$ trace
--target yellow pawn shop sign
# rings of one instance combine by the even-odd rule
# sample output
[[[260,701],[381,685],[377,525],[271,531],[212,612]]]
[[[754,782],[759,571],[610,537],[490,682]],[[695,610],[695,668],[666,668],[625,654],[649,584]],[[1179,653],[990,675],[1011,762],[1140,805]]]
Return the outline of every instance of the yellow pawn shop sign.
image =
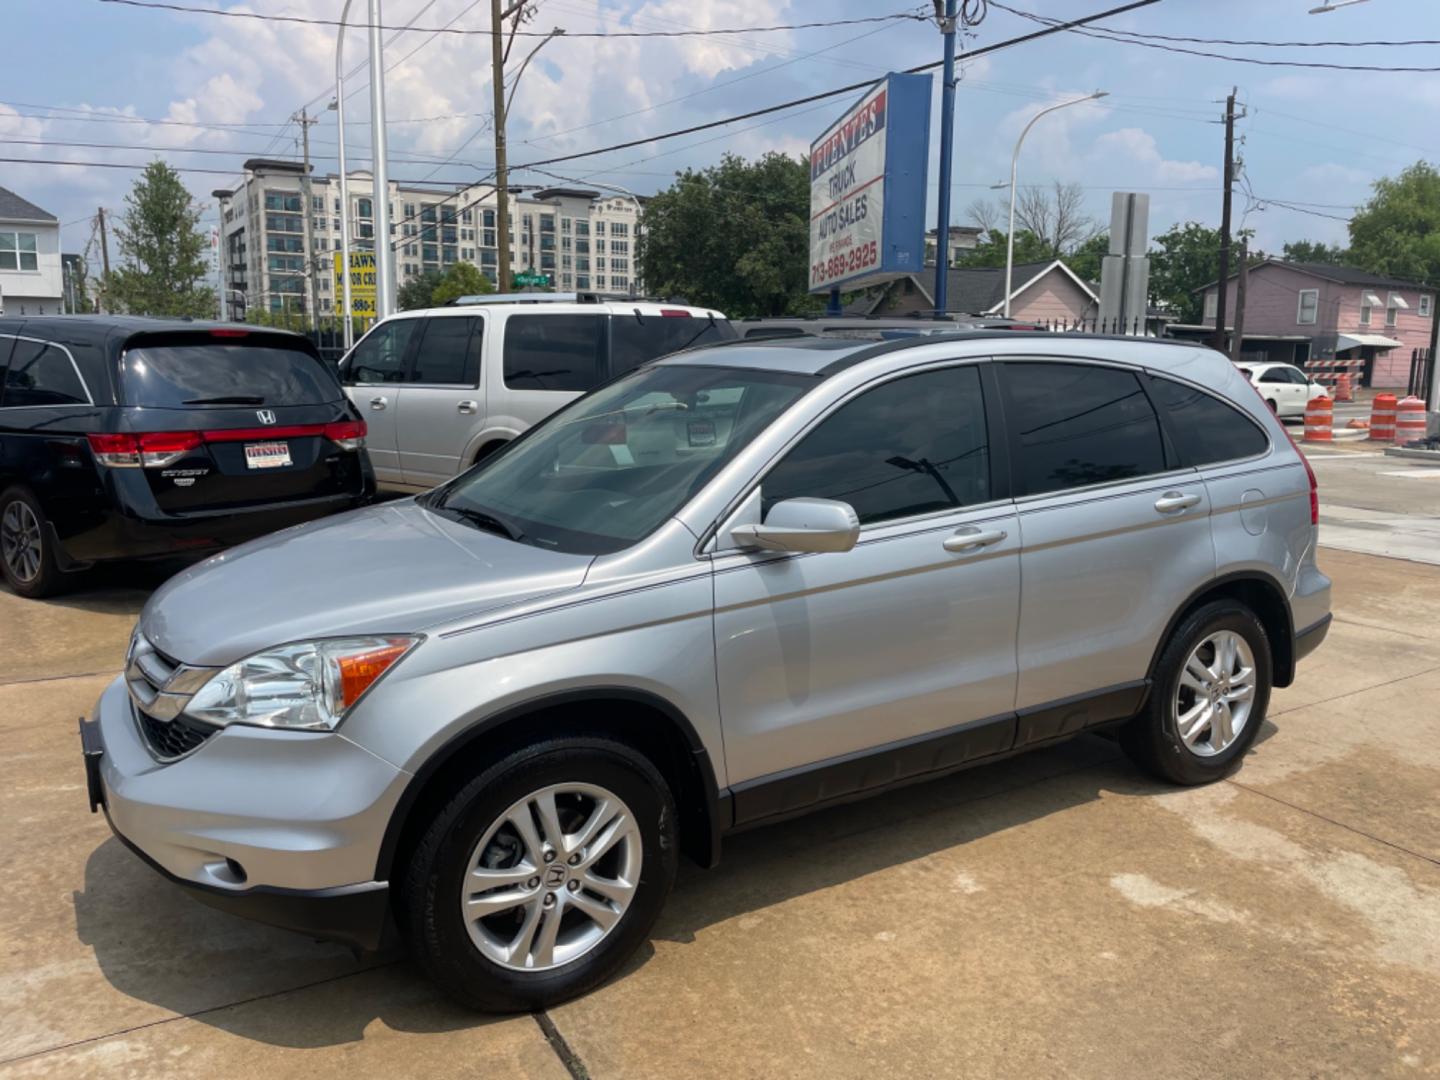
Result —
[[[377,276],[376,259],[373,252],[350,252],[351,315],[374,319],[377,313]],[[335,302],[337,310],[343,305],[344,272],[343,253],[336,251],[334,255],[334,278]]]

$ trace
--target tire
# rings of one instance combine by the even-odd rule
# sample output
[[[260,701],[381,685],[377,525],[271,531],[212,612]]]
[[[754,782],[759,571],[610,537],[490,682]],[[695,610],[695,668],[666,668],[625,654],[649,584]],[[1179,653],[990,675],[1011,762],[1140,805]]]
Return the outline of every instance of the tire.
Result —
[[[55,547],[47,529],[48,519],[35,496],[26,488],[13,486],[0,493],[0,572],[15,594],[29,598],[43,598],[60,592],[64,586],[64,576],[57,566]]]
[[[1202,606],[1183,620],[1160,654],[1146,707],[1121,730],[1121,745],[1136,764],[1160,778],[1183,786],[1210,783],[1228,775],[1254,742],[1268,709],[1273,667],[1270,643],[1261,623],[1249,608],[1235,601],[1215,601]],[[1237,641],[1229,671],[1218,650],[1226,641]],[[1196,678],[1195,671],[1208,669],[1207,676],[1222,671],[1223,678]],[[1251,669],[1248,700],[1244,695],[1244,670]],[[1200,665],[1186,674],[1193,654]],[[1232,738],[1225,739],[1227,716]]]
[[[676,811],[668,783],[647,758],[625,744],[601,737],[569,736],[551,738],[509,753],[462,786],[435,815],[412,854],[398,899],[401,926],[421,967],[444,992],[466,1007],[489,1012],[533,1011],[582,994],[611,976],[646,939],[672,887],[678,858]],[[594,828],[592,837],[550,862],[529,856],[537,838],[543,850],[551,839],[532,796],[559,787],[552,797],[565,843]],[[492,914],[474,922],[462,913],[462,893],[492,901]],[[475,893],[474,872],[508,877],[529,876]],[[589,862],[614,830],[624,833],[596,862]],[[535,830],[528,840],[511,824],[515,812]],[[607,920],[617,907],[621,914],[607,928],[589,914],[604,909]],[[546,931],[558,913],[552,953],[545,954]],[[618,802],[601,812],[600,797],[618,800],[620,817],[608,819]],[[596,879],[615,900],[588,888]],[[639,877],[622,904],[627,877]],[[611,829],[622,818],[629,820],[630,829]],[[498,955],[508,948],[513,954],[509,964]]]

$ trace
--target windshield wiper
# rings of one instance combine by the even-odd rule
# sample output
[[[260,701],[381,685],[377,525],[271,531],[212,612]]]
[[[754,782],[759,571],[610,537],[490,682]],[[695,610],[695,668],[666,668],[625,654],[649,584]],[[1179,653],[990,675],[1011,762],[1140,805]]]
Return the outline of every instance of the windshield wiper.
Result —
[[[265,403],[265,397],[256,395],[228,395],[184,400],[182,404],[189,405],[260,405]]]
[[[443,513],[451,514],[480,529],[500,534],[513,541],[523,541],[526,535],[513,525],[494,515],[483,511],[446,505],[437,508]]]

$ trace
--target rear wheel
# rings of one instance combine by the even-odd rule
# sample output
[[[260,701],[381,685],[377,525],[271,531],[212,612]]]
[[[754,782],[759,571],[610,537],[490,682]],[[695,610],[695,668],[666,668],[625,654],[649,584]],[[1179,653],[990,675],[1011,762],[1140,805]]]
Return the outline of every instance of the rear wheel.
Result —
[[[624,744],[597,737],[555,738],[509,754],[469,782],[438,812],[414,852],[400,900],[411,946],[424,969],[450,996],[469,1007],[490,1011],[532,1010],[581,994],[613,974],[646,938],[671,888],[677,863],[676,814],[668,785],[647,758]]]
[[[1147,706],[1122,731],[1122,745],[1135,762],[1164,779],[1181,784],[1204,784],[1226,776],[1255,740],[1268,706],[1272,674],[1271,650],[1262,624],[1246,606],[1230,600],[1208,603],[1184,619],[1161,654]]]
[[[8,584],[18,595],[39,599],[61,590],[63,577],[57,565],[53,542],[48,534],[46,516],[38,501],[27,489],[15,486],[0,494],[0,568]]]

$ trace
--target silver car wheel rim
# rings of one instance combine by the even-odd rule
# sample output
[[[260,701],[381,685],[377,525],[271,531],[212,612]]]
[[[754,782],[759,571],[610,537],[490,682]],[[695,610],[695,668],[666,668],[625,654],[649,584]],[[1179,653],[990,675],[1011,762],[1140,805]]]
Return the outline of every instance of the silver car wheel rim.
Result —
[[[26,503],[17,500],[9,503],[0,519],[0,554],[12,575],[21,582],[29,583],[39,575],[42,561],[42,541],[39,523],[34,513]]]
[[[633,813],[617,795],[597,785],[567,783],[547,786],[515,802],[487,829],[468,861],[460,899],[461,914],[472,942],[489,961],[515,971],[545,971],[575,961],[597,947],[623,919],[639,886],[642,861],[642,839]]]
[[[1173,704],[1177,730],[1184,745],[1197,756],[1210,757],[1222,752],[1236,741],[1249,722],[1256,692],[1256,666],[1252,651],[1244,638],[1233,631],[1222,630],[1205,637],[1191,652],[1181,673]]]

